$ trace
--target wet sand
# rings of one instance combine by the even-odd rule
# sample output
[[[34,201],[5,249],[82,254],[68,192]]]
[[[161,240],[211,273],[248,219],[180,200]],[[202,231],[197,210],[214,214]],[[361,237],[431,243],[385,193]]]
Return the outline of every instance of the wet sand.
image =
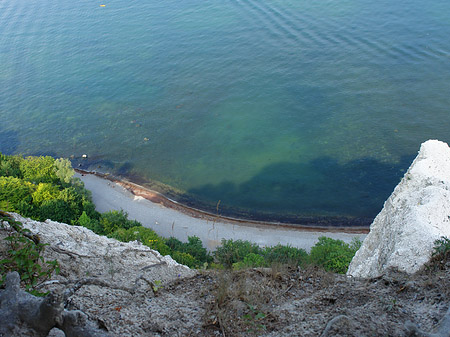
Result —
[[[150,191],[129,182],[103,178],[94,174],[88,174],[79,172],[75,175],[84,182],[86,188],[92,192],[92,197],[98,211],[103,212],[122,209],[127,212],[130,219],[134,219],[140,222],[146,227],[153,229],[159,235],[166,237],[173,236],[182,241],[187,241],[188,236],[198,236],[209,250],[214,250],[220,243],[222,239],[247,240],[262,246],[271,246],[279,244],[288,245],[309,250],[317,241],[320,236],[326,236],[349,242],[355,237],[364,238],[367,233],[368,229],[358,229],[352,228],[344,229],[301,227],[294,225],[263,223],[219,217],[181,205],[162,196],[156,192]]]

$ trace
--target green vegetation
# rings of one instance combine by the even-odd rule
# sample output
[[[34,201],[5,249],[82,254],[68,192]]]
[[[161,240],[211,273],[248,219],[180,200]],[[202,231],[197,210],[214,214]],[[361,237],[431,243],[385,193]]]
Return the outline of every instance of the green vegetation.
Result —
[[[247,241],[235,240],[222,240],[222,244],[214,253],[216,260],[227,268],[232,268],[237,270],[245,268],[269,267],[275,264],[280,264],[303,267],[307,265],[315,265],[323,268],[328,271],[339,273],[346,273],[350,262],[354,255],[361,245],[361,241],[354,239],[350,245],[341,240],[337,240],[321,236],[309,255],[305,250],[293,247],[279,245],[272,247],[261,248],[257,245]]]
[[[251,254],[262,255],[262,249],[257,245],[248,241],[236,240],[228,240],[222,239],[222,244],[214,253],[216,260],[227,268],[231,268],[235,263],[243,262],[246,257]],[[252,265],[248,267],[253,267]]]
[[[79,179],[73,178],[74,171],[69,160],[49,157],[35,157],[5,156],[0,153],[0,209],[19,213],[27,217],[42,221],[48,219],[69,224],[87,227],[97,233],[125,242],[136,240],[164,255],[171,255],[173,259],[192,268],[206,267],[236,269],[263,267],[269,267],[275,264],[298,266],[302,267],[312,264],[334,272],[345,273],[352,258],[361,245],[360,241],[356,240],[349,245],[340,240],[321,237],[309,255],[305,250],[283,245],[262,248],[251,242],[239,240],[222,240],[222,244],[211,256],[207,251],[198,237],[189,237],[186,243],[172,237],[167,239],[159,236],[152,230],[144,227],[137,221],[128,219],[127,213],[122,210],[108,212],[101,214],[96,211],[90,194]]]
[[[443,257],[448,257],[450,254],[450,239],[442,236],[442,237],[434,242],[434,249],[433,256],[437,256],[440,255]]]
[[[361,247],[361,241],[355,238],[350,245],[340,240],[336,240],[325,237],[320,237],[314,248],[313,246],[310,253],[310,261],[314,264],[323,267],[325,270],[345,274],[352,259],[356,252]]]
[[[3,229],[5,227],[4,223],[8,223],[10,227],[9,229],[10,233],[5,239],[8,243],[10,248],[6,253],[6,258],[0,261],[0,286],[4,283],[7,273],[11,271],[18,271],[26,290],[36,296],[42,296],[47,294],[38,291],[37,287],[43,282],[49,279],[54,272],[59,273],[59,265],[56,260],[50,261],[45,261],[41,255],[46,245],[39,242],[38,238],[33,238],[27,229],[23,228],[22,224],[6,216],[1,215],[0,218],[0,225]]]
[[[431,262],[427,268],[432,271],[439,270],[445,270],[447,262],[450,256],[450,239],[446,237],[442,236],[434,242],[434,247]]]
[[[92,218],[99,219],[100,214],[95,211],[95,207],[91,201],[89,192],[85,190],[81,181],[72,177],[74,173],[69,161],[64,159],[55,160],[51,157],[32,157],[6,156],[0,154],[0,208],[6,211],[13,211],[34,219],[42,221],[49,219],[74,225],[78,225],[78,219],[84,211]]]
[[[247,303],[248,308],[250,312],[244,315],[243,316],[244,321],[248,326],[249,324],[250,328],[247,332],[252,332],[257,333],[261,331],[265,331],[266,330],[266,326],[259,322],[268,316],[267,315],[257,309],[257,307]]]

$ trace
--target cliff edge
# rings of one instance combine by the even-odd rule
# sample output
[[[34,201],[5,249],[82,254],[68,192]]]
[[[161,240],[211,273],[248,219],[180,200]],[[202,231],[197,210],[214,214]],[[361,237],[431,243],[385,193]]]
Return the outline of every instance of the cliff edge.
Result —
[[[420,151],[401,181],[385,203],[383,208],[370,226],[370,232],[365,239],[361,247],[354,257],[349,267],[347,275],[364,278],[377,277],[383,273],[389,268],[396,268],[407,273],[413,273],[419,270],[431,257],[435,241],[442,236],[450,237],[450,148],[446,143],[435,140],[429,140],[421,145]]]

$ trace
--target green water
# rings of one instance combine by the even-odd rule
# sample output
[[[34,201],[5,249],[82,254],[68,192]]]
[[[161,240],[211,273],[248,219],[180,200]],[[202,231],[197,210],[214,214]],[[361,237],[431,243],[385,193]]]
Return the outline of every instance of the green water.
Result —
[[[426,3],[416,0],[398,3],[382,1],[221,1],[57,1],[0,1],[0,151],[5,153],[44,154],[67,157],[75,155],[74,165],[125,176],[140,182],[158,182],[173,188],[164,192],[185,203],[214,211],[220,200],[219,213],[265,219],[303,222],[305,217],[345,217],[351,224],[366,223],[376,215],[414,157],[423,141],[432,138],[449,142],[450,110],[450,2],[441,0]],[[89,160],[80,160],[81,154],[89,154]]]

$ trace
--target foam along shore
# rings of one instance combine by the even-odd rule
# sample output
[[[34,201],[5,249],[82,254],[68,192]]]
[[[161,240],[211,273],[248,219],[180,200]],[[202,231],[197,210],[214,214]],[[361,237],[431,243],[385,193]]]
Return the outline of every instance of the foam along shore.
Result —
[[[338,232],[331,229],[327,230],[323,229],[319,230],[264,224],[260,224],[253,222],[234,221],[230,219],[218,218],[196,215],[187,209],[183,210],[181,206],[176,209],[164,205],[160,198],[145,197],[131,193],[121,182],[102,178],[94,174],[86,174],[76,173],[76,177],[80,178],[84,183],[86,188],[92,192],[92,198],[97,210],[103,212],[122,209],[127,212],[129,218],[141,222],[144,226],[152,229],[159,235],[167,238],[172,236],[182,241],[187,241],[188,236],[198,236],[208,250],[213,250],[220,245],[222,239],[247,240],[262,246],[273,246],[278,244],[287,245],[308,250],[315,244],[320,236],[325,236],[349,242],[356,236],[363,240],[367,233],[343,232]],[[155,195],[149,190],[148,195]],[[147,199],[156,200],[154,202]]]

